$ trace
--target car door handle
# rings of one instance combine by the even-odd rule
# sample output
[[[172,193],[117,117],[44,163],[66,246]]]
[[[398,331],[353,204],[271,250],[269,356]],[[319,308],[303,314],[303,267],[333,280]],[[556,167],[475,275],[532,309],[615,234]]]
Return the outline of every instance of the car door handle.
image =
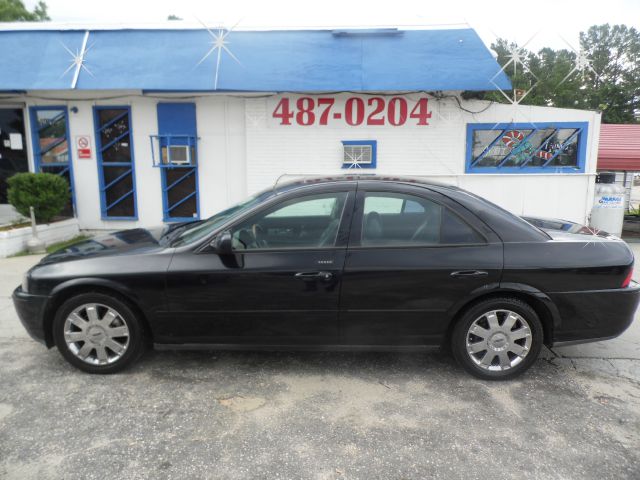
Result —
[[[451,277],[458,278],[478,277],[487,276],[489,272],[477,270],[463,270],[461,271],[455,271],[450,274]]]
[[[318,280],[329,281],[333,276],[332,272],[322,271],[317,271],[315,272],[300,272],[295,274],[294,276],[305,281],[313,281]]]

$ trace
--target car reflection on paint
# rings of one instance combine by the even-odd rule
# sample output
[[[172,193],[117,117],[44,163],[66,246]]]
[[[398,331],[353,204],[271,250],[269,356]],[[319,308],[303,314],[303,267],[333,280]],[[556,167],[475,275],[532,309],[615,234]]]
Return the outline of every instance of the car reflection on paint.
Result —
[[[546,218],[531,216],[522,216],[523,219],[535,226],[544,230],[586,235],[596,236],[604,238],[617,238],[616,236],[602,230],[570,221],[566,220]]]

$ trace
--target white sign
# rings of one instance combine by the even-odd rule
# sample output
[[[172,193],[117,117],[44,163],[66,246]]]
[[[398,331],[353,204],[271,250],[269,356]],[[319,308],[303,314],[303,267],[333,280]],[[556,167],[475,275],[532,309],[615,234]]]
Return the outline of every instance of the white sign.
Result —
[[[13,150],[21,150],[23,149],[23,145],[22,136],[20,133],[10,133],[10,148]]]
[[[80,135],[76,137],[76,145],[77,155],[79,159],[88,159],[92,158],[91,145],[91,139],[89,135]]]

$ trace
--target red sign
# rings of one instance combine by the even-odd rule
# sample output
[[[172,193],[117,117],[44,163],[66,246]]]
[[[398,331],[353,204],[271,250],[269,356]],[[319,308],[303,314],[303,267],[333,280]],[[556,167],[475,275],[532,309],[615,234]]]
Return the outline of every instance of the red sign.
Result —
[[[318,125],[322,126],[337,122],[343,122],[350,126],[381,126],[390,125],[395,127],[407,124],[427,126],[432,115],[428,108],[428,98],[424,97],[414,100],[399,96],[385,97],[381,96],[361,97],[348,97],[343,103],[340,98],[337,102],[335,97],[313,97],[305,96],[295,98],[283,97],[273,109],[272,118],[279,120],[279,125],[292,125],[307,126]]]
[[[90,136],[86,135],[82,135],[80,136],[76,136],[76,143],[77,155],[79,159],[88,159],[92,158],[91,145]]]

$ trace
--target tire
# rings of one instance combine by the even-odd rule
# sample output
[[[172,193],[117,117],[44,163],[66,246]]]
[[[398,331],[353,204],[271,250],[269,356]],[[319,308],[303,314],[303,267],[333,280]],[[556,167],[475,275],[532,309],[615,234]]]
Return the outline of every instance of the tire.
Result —
[[[451,344],[452,353],[459,364],[469,373],[484,380],[505,380],[513,378],[525,372],[537,359],[543,344],[543,327],[537,314],[528,304],[515,298],[506,297],[485,300],[477,303],[464,312],[455,325],[452,333]]]
[[[128,367],[140,357],[145,348],[144,329],[140,320],[129,305],[119,297],[98,293],[83,293],[68,299],[58,308],[53,321],[53,338],[58,349],[64,358],[75,367],[87,373],[104,374],[116,373]]]

